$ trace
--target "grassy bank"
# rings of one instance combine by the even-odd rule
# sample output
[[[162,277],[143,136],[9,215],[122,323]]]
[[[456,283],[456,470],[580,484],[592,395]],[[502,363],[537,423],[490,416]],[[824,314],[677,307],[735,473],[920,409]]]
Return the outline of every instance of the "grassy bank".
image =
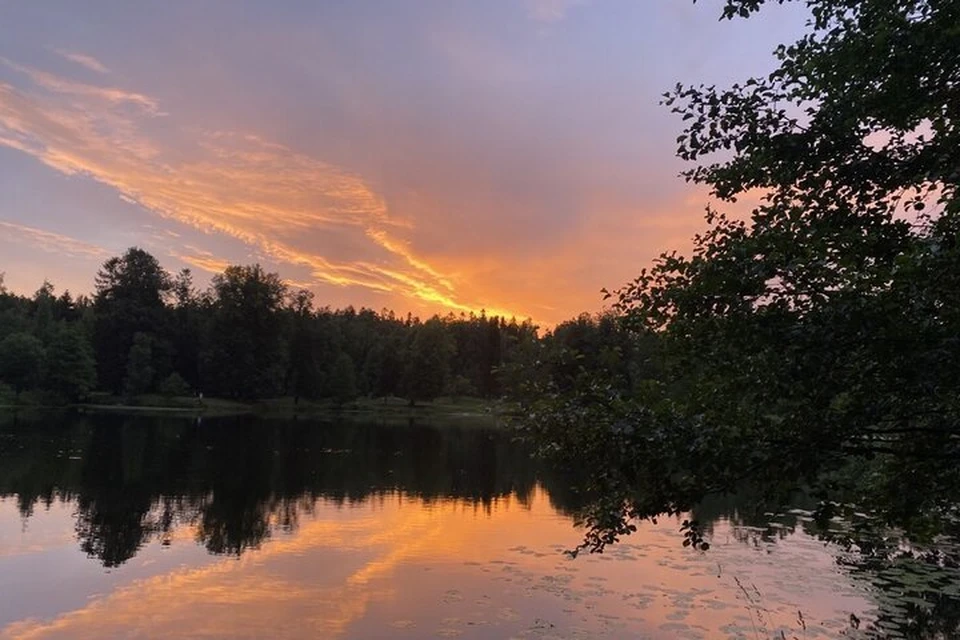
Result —
[[[496,416],[502,408],[501,403],[477,398],[438,398],[429,402],[421,402],[411,407],[406,399],[391,397],[384,398],[363,398],[341,406],[330,403],[301,401],[296,404],[292,398],[281,398],[262,401],[254,405],[256,411],[266,413],[297,414],[317,412],[326,413],[347,413],[386,414],[394,416],[420,417],[425,416]]]
[[[296,403],[292,397],[285,397],[248,402],[217,398],[175,397],[152,395],[126,397],[95,393],[87,402],[70,407],[81,411],[94,413],[103,412],[154,415],[216,416],[249,415],[280,419],[298,417],[375,420],[416,420],[451,419],[460,422],[476,421],[485,424],[495,424],[508,412],[509,406],[501,402],[476,398],[440,398],[410,406],[407,400],[400,398],[364,398],[339,406],[332,403],[301,400]],[[37,399],[27,397],[18,402],[0,404],[0,410],[15,411],[65,407],[49,406]]]

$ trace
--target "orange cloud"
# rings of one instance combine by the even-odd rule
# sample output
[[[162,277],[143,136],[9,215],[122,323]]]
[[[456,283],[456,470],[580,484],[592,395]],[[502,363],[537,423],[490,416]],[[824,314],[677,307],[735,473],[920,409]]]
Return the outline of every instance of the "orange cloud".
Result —
[[[417,301],[435,310],[476,311],[498,307],[483,296],[468,299],[455,279],[415,253],[409,243],[395,234],[413,231],[410,222],[392,217],[384,200],[362,176],[255,135],[227,132],[190,133],[175,127],[171,137],[150,135],[150,120],[162,114],[157,100],[141,93],[79,83],[0,58],[2,64],[26,77],[30,84],[24,89],[0,82],[0,144],[28,153],[52,168],[69,175],[82,174],[115,189],[122,198],[166,218],[203,230],[233,237],[281,263],[307,267],[315,282],[342,287],[357,287],[388,294],[397,300]],[[181,260],[207,271],[221,271],[228,261],[214,255],[176,253]],[[344,243],[357,248],[350,256],[333,258]]]
[[[406,244],[393,239],[384,230],[371,228],[367,230],[367,235],[382,247],[395,254],[400,256],[412,267],[434,278],[440,285],[449,290],[453,290],[454,288],[449,279],[432,267],[424,260],[414,255]]]
[[[182,254],[173,252],[171,255],[192,266],[213,274],[219,274],[232,264],[230,261],[217,258],[208,252],[204,252],[200,255]]]
[[[113,87],[105,87],[74,82],[34,68],[20,65],[6,58],[0,58],[0,62],[11,69],[28,76],[33,83],[50,91],[57,93],[102,100],[115,104],[128,103],[136,105],[153,114],[158,114],[158,106],[156,102],[147,96]]]

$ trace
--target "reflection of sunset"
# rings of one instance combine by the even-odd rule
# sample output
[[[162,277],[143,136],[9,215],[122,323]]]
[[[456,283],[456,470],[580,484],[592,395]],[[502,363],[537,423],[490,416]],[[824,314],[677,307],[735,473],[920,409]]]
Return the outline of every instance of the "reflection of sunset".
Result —
[[[544,490],[538,489],[526,505],[511,497],[494,501],[490,510],[458,500],[422,500],[392,495],[349,506],[319,501],[293,534],[278,536],[258,550],[219,559],[206,566],[178,569],[126,582],[109,593],[93,597],[87,606],[44,620],[21,620],[0,631],[3,638],[92,638],[149,635],[155,637],[360,637],[433,635],[437,625],[467,637],[504,637],[537,627],[536,615],[552,622],[561,638],[573,630],[636,633],[685,628],[714,636],[729,625],[749,625],[730,572],[739,572],[738,578],[757,587],[777,624],[788,623],[801,599],[814,636],[818,625],[842,624],[843,611],[862,610],[863,602],[838,574],[829,553],[813,540],[773,551],[774,557],[736,542],[722,543],[723,531],[717,533],[718,546],[708,556],[682,548],[673,522],[641,528],[636,537],[607,555],[570,559],[560,552],[579,540],[568,519],[555,513]],[[807,580],[806,591],[799,593],[774,570],[782,562],[795,563],[798,584]],[[188,534],[177,535],[174,546],[190,545]],[[809,592],[823,587],[819,597]]]

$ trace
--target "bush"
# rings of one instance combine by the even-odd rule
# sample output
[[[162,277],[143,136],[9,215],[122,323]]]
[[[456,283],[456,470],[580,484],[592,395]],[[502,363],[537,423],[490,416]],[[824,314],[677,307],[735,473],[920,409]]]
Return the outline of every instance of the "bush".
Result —
[[[476,388],[469,379],[462,375],[457,375],[449,379],[445,393],[453,399],[464,397],[475,397],[479,395]]]
[[[166,397],[188,396],[191,392],[189,385],[178,373],[174,372],[165,378],[159,385],[158,390],[160,394]]]

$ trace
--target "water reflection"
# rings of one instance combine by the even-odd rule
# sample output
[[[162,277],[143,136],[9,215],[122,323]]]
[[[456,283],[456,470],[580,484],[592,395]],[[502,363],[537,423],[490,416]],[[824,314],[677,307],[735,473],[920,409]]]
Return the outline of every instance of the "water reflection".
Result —
[[[336,504],[360,502],[399,491],[427,502],[447,498],[466,500],[488,510],[494,499],[514,494],[521,502],[528,500],[537,478],[526,452],[496,432],[472,426],[436,428],[413,425],[337,424],[312,422],[267,422],[250,417],[227,418],[195,424],[176,419],[105,417],[18,422],[8,426],[0,436],[10,444],[0,450],[0,495],[16,497],[21,514],[28,517],[37,506],[60,500],[76,504],[76,534],[83,550],[110,568],[128,561],[150,539],[167,540],[179,526],[195,526],[198,538],[212,554],[239,553],[259,546],[274,530],[295,530],[301,513],[309,513],[319,497]]]
[[[647,526],[603,556],[569,558],[562,553],[581,539],[570,523],[580,504],[569,480],[536,467],[506,433],[472,426],[333,424],[232,418],[195,423],[174,419],[72,416],[0,423],[0,614],[0,638],[201,637],[380,637],[559,638],[625,637],[754,638],[776,637],[829,638],[870,627],[879,598],[865,589],[882,575],[854,563],[856,556],[826,547],[816,539],[816,525],[802,510],[776,518],[740,512],[732,500],[701,504],[696,516],[710,525],[714,547],[705,555],[682,547],[676,520]],[[916,607],[932,620],[921,638],[955,629],[946,610]],[[903,625],[894,618],[912,614],[887,606],[879,622]]]
[[[750,495],[715,497],[702,503],[691,515],[704,523],[707,534],[714,534],[714,523],[730,524],[733,537],[741,543],[762,548],[779,541],[791,539],[800,531],[808,537],[831,542],[830,548],[837,562],[857,584],[864,585],[877,604],[868,621],[851,617],[851,631],[862,631],[861,635],[872,638],[929,639],[943,640],[960,637],[960,543],[942,536],[922,546],[909,542],[903,532],[880,526],[865,514],[854,512],[831,518],[815,510],[817,503],[808,496],[796,495],[791,509],[777,513],[743,510],[740,505],[754,503]]]

